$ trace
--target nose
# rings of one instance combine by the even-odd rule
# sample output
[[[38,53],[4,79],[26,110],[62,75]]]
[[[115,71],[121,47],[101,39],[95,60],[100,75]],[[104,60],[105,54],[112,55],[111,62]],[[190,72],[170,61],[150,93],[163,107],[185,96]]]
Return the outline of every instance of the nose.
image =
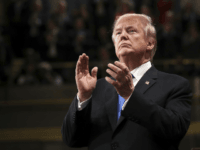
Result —
[[[128,36],[126,31],[124,29],[121,34],[121,40],[128,40]]]

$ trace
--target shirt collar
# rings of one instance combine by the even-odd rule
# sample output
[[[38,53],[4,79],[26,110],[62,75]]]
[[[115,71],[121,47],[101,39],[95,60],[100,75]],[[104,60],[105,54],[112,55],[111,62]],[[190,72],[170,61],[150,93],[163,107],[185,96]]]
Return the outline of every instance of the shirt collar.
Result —
[[[131,74],[134,74],[132,75],[136,78],[134,79],[140,80],[142,77],[146,72],[150,67],[151,69],[151,65],[152,66],[150,61],[149,61],[145,63],[131,71]]]

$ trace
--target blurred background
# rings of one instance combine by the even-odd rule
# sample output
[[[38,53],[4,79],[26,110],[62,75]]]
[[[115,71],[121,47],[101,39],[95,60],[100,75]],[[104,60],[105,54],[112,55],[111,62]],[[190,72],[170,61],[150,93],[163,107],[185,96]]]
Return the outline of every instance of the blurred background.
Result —
[[[186,78],[190,81],[193,91],[191,124],[186,135],[180,144],[180,150],[190,150],[195,147],[200,147],[200,8],[200,0],[0,0],[0,150],[72,150],[62,142],[61,131],[60,132],[63,119],[67,112],[70,104],[77,92],[75,81],[75,67],[79,54],[86,53],[90,59],[90,69],[95,66],[99,66],[98,79],[106,76],[106,69],[109,62],[113,63],[117,59],[111,38],[113,21],[119,16],[125,13],[133,12],[146,14],[152,17],[157,33],[158,48],[153,63],[159,70],[180,75]]]

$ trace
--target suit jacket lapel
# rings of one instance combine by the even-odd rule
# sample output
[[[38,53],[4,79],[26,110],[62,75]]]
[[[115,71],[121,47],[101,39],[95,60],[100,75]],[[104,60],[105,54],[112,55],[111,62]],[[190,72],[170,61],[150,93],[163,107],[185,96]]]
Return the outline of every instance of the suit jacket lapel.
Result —
[[[139,90],[141,94],[144,94],[146,90],[147,90],[151,87],[156,83],[156,80],[154,79],[157,79],[157,72],[156,68],[152,65],[152,66],[144,75],[140,80],[136,86],[135,89],[137,89],[138,92]],[[118,125],[122,123],[125,119],[125,117],[121,116],[120,115],[119,121],[118,119],[117,126],[116,124],[114,131],[118,126]]]
[[[154,79],[157,79],[157,71],[155,67],[153,65],[144,75],[140,80],[136,86],[135,88],[138,89],[136,90],[141,92],[141,94],[144,94],[146,90],[150,88],[154,83],[155,85],[156,80]]]
[[[111,126],[114,132],[114,130],[115,126],[116,128],[117,120],[117,111],[118,95],[116,89],[112,86],[114,85],[109,84],[108,90],[106,91],[105,100],[105,105],[109,120],[111,124]]]

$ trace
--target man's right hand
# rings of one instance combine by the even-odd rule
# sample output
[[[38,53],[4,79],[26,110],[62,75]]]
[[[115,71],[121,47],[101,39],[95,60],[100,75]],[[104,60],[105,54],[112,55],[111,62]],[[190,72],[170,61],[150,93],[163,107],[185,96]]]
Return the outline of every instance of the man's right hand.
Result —
[[[94,89],[95,89],[97,80],[97,75],[98,67],[94,67],[91,72],[91,74],[90,76],[89,69],[89,57],[84,53],[81,55],[80,55],[76,65],[76,74],[75,78],[78,91],[78,96],[80,100],[80,102],[82,102],[90,98]]]

